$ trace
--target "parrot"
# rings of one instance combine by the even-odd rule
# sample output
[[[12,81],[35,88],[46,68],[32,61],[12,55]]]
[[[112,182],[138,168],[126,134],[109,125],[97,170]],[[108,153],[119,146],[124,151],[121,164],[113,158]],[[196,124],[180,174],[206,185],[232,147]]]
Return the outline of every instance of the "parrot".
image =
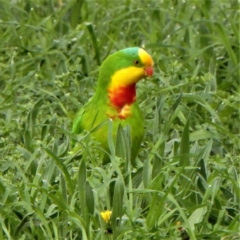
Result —
[[[131,161],[134,161],[139,151],[144,135],[144,118],[137,101],[136,90],[136,85],[142,78],[153,76],[153,59],[143,48],[137,47],[130,47],[118,51],[108,56],[102,63],[100,67],[96,89],[95,93],[91,99],[77,113],[73,122],[72,131],[73,134],[79,134],[85,130],[89,132],[95,127],[108,120],[112,121],[112,132],[113,138],[116,142],[116,138],[119,125],[123,127],[129,125],[131,138]],[[91,133],[91,136],[95,141],[100,143],[101,148],[108,152],[109,152],[108,136],[108,125],[106,124]]]

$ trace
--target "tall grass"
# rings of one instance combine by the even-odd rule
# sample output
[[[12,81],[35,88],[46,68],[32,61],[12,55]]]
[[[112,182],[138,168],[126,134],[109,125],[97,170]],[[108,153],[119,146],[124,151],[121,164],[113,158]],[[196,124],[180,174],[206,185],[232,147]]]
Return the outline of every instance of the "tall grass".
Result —
[[[202,1],[192,0],[186,1],[164,0],[112,1],[108,0],[90,1],[58,0],[14,1],[0,0],[0,92],[0,239],[168,239],[239,239],[240,210],[239,167],[240,157],[239,138],[240,76],[239,4],[237,0],[225,1],[210,0]],[[100,165],[99,156],[103,150],[85,133],[79,136],[73,136],[70,129],[74,115],[94,93],[100,64],[111,52],[130,46],[142,46],[153,56],[155,63],[155,73],[153,79],[139,82],[137,93],[141,109],[145,115],[146,133],[136,168],[124,167],[129,150],[128,129],[119,129],[119,140],[116,144],[109,136],[110,153],[110,164]],[[74,155],[69,154],[71,139],[79,141],[82,146],[81,152]],[[104,221],[100,214],[106,210],[112,211],[111,221]]]

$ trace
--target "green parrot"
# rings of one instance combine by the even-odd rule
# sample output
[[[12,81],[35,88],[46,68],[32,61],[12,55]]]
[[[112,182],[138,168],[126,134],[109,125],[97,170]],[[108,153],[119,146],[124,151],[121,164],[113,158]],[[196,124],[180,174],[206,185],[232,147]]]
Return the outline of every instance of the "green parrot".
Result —
[[[135,47],[123,49],[108,56],[103,62],[100,68],[97,87],[95,94],[81,110],[77,114],[73,123],[72,132],[78,134],[84,130],[89,131],[108,119],[112,120],[112,130],[113,138],[115,141],[119,125],[125,126],[130,125],[130,130],[132,146],[131,153],[131,161],[134,161],[137,155],[144,136],[144,119],[137,102],[136,97],[136,85],[138,81],[145,77],[152,76],[153,72],[153,61],[150,55],[146,51],[141,48]],[[91,137],[93,137],[95,141],[100,143],[101,147],[109,153],[108,140],[108,124],[104,124],[99,129],[91,133]]]

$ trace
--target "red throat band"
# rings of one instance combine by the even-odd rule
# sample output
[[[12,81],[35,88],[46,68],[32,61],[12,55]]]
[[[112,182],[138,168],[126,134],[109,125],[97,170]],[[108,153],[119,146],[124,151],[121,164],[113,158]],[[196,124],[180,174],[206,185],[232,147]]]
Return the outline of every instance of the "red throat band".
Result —
[[[109,90],[109,98],[112,105],[117,108],[122,108],[126,105],[131,105],[136,99],[136,84],[133,84],[129,86],[120,86],[114,89]]]

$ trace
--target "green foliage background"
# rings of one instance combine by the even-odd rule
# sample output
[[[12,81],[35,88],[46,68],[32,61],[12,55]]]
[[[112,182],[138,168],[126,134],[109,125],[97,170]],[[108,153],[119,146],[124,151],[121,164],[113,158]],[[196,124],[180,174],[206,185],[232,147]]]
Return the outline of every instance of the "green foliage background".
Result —
[[[239,143],[240,76],[239,0],[125,0],[119,1],[102,0],[34,1],[0,0],[0,160],[0,239],[186,239],[239,239],[240,198],[239,179],[240,148]],[[111,52],[130,46],[142,46],[152,55],[155,62],[155,73],[153,78],[142,81],[138,84],[138,99],[145,116],[146,135],[139,157],[138,165],[135,169],[125,163],[129,152],[128,129],[119,129],[119,138],[116,144],[109,138],[111,149],[111,163],[103,166],[98,160],[98,145],[85,134],[79,137],[71,135],[71,124],[75,113],[93,95],[100,64]],[[69,154],[69,141],[74,138],[83,145],[82,151],[74,155]],[[111,222],[105,223],[99,214],[106,209],[113,211]],[[121,158],[114,156],[121,149]],[[113,182],[115,187],[109,193]]]

